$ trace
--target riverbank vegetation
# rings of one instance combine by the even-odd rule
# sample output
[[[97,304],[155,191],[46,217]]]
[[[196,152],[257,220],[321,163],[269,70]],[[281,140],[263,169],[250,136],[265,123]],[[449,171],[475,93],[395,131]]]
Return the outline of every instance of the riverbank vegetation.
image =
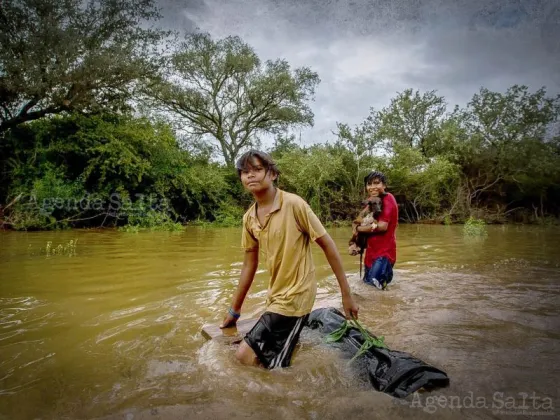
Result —
[[[311,102],[320,83],[319,75],[309,68],[292,68],[284,59],[262,62],[251,47],[238,38],[212,39],[208,34],[189,34],[178,38],[145,22],[157,22],[159,15],[153,0],[105,2],[7,0],[0,13],[0,225],[10,229],[52,229],[70,227],[121,227],[129,231],[161,228],[175,230],[185,223],[237,225],[251,198],[242,190],[233,166],[236,158],[249,147],[260,147],[272,153],[282,171],[278,186],[303,196],[325,223],[341,223],[354,217],[363,192],[363,178],[372,168],[385,172],[389,181],[388,190],[397,197],[402,222],[452,224],[478,219],[487,223],[555,223],[560,213],[560,97],[548,94],[545,88],[534,90],[516,84],[502,93],[480,88],[465,107],[450,107],[436,91],[403,90],[382,109],[370,109],[369,116],[358,126],[337,122],[332,137],[319,144],[307,145],[295,132],[314,123]]]

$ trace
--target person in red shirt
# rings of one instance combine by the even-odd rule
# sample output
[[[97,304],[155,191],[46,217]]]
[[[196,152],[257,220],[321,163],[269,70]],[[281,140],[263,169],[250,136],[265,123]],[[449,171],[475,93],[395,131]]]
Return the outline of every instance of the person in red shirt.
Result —
[[[398,223],[398,206],[393,195],[385,191],[386,187],[386,179],[383,173],[374,171],[365,177],[364,182],[367,190],[370,196],[378,196],[382,197],[382,212],[378,219],[377,224],[372,224],[358,227],[358,231],[370,234],[367,240],[367,245],[364,262],[365,267],[364,282],[384,290],[392,280],[393,276],[393,268],[396,261],[396,237],[395,233]]]

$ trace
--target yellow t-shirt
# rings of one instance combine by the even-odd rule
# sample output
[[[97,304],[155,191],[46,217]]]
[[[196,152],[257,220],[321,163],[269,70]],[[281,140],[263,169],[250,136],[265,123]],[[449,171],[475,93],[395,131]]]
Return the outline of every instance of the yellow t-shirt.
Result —
[[[260,253],[265,259],[270,275],[266,305],[266,310],[272,312],[287,316],[302,316],[311,312],[315,300],[316,290],[315,271],[311,251],[311,243],[327,233],[325,228],[307,203],[299,196],[277,189],[272,209],[265,217],[264,226],[261,226],[256,215],[256,202],[252,205],[243,217],[242,247],[246,249],[254,249],[258,247]]]

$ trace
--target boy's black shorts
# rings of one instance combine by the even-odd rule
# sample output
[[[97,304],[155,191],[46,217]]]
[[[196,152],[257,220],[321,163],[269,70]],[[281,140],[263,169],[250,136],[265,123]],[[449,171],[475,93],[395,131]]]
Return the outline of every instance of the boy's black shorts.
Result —
[[[245,342],[251,347],[264,367],[270,369],[277,367],[289,367],[292,355],[299,338],[300,333],[307,321],[309,314],[299,317],[292,317],[270,312],[265,312],[244,338]]]

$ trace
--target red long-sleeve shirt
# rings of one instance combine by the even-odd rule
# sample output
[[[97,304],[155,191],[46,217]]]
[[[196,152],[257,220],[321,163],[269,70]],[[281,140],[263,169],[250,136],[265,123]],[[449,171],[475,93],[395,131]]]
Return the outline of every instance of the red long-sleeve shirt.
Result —
[[[388,227],[386,231],[373,234],[369,236],[367,243],[367,247],[365,255],[364,264],[369,268],[378,257],[387,257],[393,265],[396,261],[396,236],[395,232],[398,224],[398,206],[394,196],[388,192],[383,198],[382,211],[378,221],[383,221],[388,223]]]

